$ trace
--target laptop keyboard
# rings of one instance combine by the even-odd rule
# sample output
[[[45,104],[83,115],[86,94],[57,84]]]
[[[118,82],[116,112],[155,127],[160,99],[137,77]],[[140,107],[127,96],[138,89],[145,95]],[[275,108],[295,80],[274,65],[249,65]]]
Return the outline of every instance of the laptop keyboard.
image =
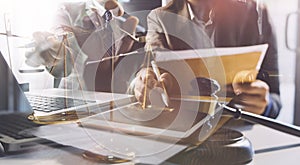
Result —
[[[32,138],[36,136],[24,133],[24,130],[32,128],[39,126],[39,125],[27,119],[27,116],[23,116],[25,115],[21,113],[15,113],[11,114],[4,114],[0,115],[0,133],[7,136],[11,137],[15,139],[21,139]],[[29,100],[31,107],[32,105],[32,110],[37,111],[50,112],[59,110],[73,107],[95,102],[96,101],[88,101],[77,99],[68,98],[60,97],[53,97],[39,96],[27,95],[27,99]]]
[[[50,112],[68,108],[70,108],[78,106],[87,104],[88,103],[92,103],[96,101],[89,101],[77,99],[61,97],[52,97],[40,96],[36,96],[28,95],[27,97],[29,101],[31,106],[32,106],[32,110],[37,111]]]
[[[33,128],[38,126],[39,125],[29,120],[22,114],[17,114],[13,113],[15,114],[4,114],[0,115],[0,133],[16,139],[20,139],[31,138],[36,137],[25,133],[21,131],[23,131],[27,129]]]

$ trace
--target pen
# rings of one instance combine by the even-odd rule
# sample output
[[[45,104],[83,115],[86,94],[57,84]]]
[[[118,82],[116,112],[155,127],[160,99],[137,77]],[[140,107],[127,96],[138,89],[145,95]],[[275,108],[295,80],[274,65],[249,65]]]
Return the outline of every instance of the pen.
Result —
[[[164,103],[168,108],[169,106],[169,99],[165,86],[163,82],[161,82],[163,90],[162,97]],[[155,61],[151,61],[151,64],[154,72],[156,76],[158,81],[161,81],[160,76],[160,72],[157,65]]]

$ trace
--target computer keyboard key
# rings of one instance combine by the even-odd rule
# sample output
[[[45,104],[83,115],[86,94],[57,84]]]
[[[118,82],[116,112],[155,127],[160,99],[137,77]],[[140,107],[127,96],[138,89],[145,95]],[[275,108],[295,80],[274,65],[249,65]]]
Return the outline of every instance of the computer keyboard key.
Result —
[[[34,111],[38,111],[49,112],[55,111],[63,109],[71,108],[77,106],[84,105],[90,102],[95,102],[93,101],[87,101],[78,99],[59,97],[55,97],[37,96],[28,96],[28,99]]]

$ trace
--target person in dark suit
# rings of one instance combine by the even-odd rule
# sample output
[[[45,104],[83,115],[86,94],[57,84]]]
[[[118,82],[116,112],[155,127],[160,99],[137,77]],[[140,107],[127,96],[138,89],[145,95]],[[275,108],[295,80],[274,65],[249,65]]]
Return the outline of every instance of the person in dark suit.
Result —
[[[270,22],[266,8],[262,5],[257,6],[256,2],[252,0],[173,0],[165,6],[155,9],[148,16],[148,31],[146,39],[146,48],[150,45],[154,49],[184,50],[189,49],[195,49],[211,47],[228,47],[247,46],[267,43],[269,47],[256,80],[251,83],[235,84],[233,87],[234,99],[230,102],[234,105],[242,106],[243,110],[270,117],[275,119],[280,112],[281,106],[278,75],[277,46],[276,40],[273,29]],[[146,87],[150,89],[160,84],[155,78],[154,72],[150,70],[148,74],[143,68],[137,75],[135,81],[134,92],[137,100],[142,101],[144,97],[143,92]],[[172,94],[174,90],[171,76],[167,73],[162,73],[161,80],[167,85],[167,91]],[[144,85],[146,77],[151,79],[151,84]]]
[[[122,6],[115,0],[89,0],[80,2],[65,2],[61,4],[55,14],[53,24],[49,32],[36,32],[32,35],[35,42],[35,48],[31,49],[26,52],[26,63],[32,66],[44,65],[51,75],[62,80],[59,87],[77,89],[84,89],[102,91],[110,91],[111,87],[111,70],[113,64],[109,61],[103,62],[93,70],[89,70],[88,74],[84,75],[87,63],[92,62],[96,62],[106,57],[119,55],[118,54],[130,52],[135,41],[127,34],[135,35],[138,19],[131,15],[124,20],[120,19],[124,12]],[[66,35],[66,39],[62,44],[62,34]],[[95,82],[96,76],[102,78]]]

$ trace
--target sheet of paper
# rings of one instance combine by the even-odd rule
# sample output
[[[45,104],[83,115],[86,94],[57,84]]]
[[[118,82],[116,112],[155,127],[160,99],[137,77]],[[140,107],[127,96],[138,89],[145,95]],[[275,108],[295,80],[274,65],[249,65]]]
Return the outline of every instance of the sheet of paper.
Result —
[[[261,64],[266,52],[268,48],[268,44],[263,44],[261,45],[248,46],[240,47],[229,47],[219,48],[201,49],[189,50],[169,51],[157,51],[155,52],[156,58],[155,56],[156,61],[162,62],[163,61],[168,61],[179,60],[190,59],[205,58],[217,56],[233,56],[239,54],[244,54],[256,52],[259,53],[259,58],[258,62],[256,66],[260,67]]]
[[[153,140],[124,134],[108,132],[97,130],[80,127],[75,123],[70,124],[49,125],[40,127],[37,129],[30,132],[39,137],[47,139],[55,142],[61,144],[74,147],[95,153],[106,156],[112,156],[121,158],[125,159],[129,159],[136,163],[159,164],[163,162],[172,156],[186,148],[188,146],[184,145],[174,144],[152,139]]]
[[[255,80],[257,74],[259,70],[266,53],[268,47],[267,43],[263,45],[259,45],[242,47],[218,48],[204,49],[189,50],[173,51],[159,51],[155,52],[155,59],[159,67],[167,71],[173,75],[178,82],[181,88],[181,93],[185,94],[189,94],[189,91],[195,90],[190,84],[192,80],[200,77],[204,77],[216,80],[220,86],[221,90],[225,91],[227,87],[232,85],[233,82],[239,82],[247,80],[248,81]]]

